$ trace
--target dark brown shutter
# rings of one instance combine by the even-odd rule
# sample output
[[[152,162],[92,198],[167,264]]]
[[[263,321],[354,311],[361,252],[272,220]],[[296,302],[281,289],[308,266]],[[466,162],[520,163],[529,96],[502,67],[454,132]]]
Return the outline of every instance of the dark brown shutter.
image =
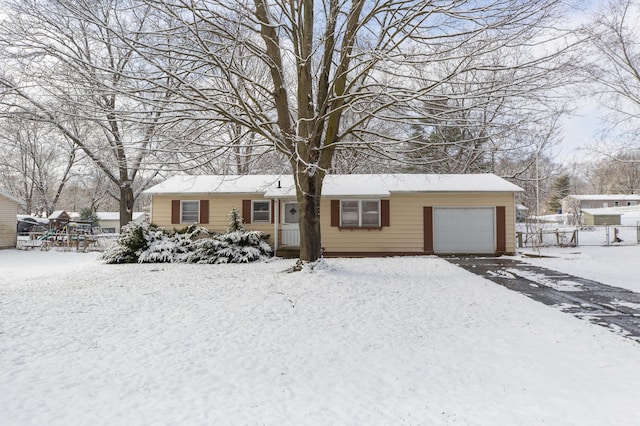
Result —
[[[381,226],[384,227],[389,227],[390,225],[390,200],[382,200],[380,201],[381,213]]]
[[[339,227],[340,225],[340,200],[331,200],[331,226],[334,227]]]
[[[274,222],[275,216],[275,200],[272,200],[271,203],[271,222],[272,224],[276,222]],[[278,202],[279,204],[279,199]]]
[[[424,207],[423,211],[424,243],[424,252],[426,253],[433,254],[434,250],[433,243],[433,207]]]
[[[203,224],[209,224],[209,200],[200,200],[200,223]]]
[[[180,200],[172,200],[171,203],[171,223],[174,224],[179,224],[180,222]]]
[[[249,224],[251,223],[251,204],[252,206],[251,200],[243,200],[242,203],[242,215],[244,223]]]
[[[497,253],[506,253],[506,208],[503,206],[496,206],[496,249]]]

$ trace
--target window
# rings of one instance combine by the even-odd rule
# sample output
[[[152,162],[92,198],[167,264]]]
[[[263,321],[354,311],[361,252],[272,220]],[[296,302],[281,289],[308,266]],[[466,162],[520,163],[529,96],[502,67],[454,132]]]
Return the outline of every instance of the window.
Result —
[[[199,221],[200,204],[199,201],[181,201],[181,223],[198,223]]]
[[[381,226],[380,221],[380,200],[340,200],[340,227],[368,227],[377,228]]]
[[[270,222],[271,218],[270,215],[270,211],[271,201],[252,201],[252,218],[251,223],[260,222]]]

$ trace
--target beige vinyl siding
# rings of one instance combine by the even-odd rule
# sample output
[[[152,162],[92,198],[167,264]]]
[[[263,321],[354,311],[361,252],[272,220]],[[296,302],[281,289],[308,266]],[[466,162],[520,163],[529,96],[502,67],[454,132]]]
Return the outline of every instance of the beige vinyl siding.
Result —
[[[515,252],[515,210],[513,193],[474,193],[393,193],[390,197],[390,226],[379,229],[342,229],[331,226],[331,199],[339,199],[339,197],[324,197],[321,203],[321,216],[322,247],[326,252],[389,253],[422,253],[424,249],[423,208],[427,206],[438,207],[486,207],[505,206],[506,238],[506,252]],[[242,200],[260,200],[265,198],[254,194],[220,195],[179,195],[154,195],[152,199],[152,223],[170,230],[181,228],[189,224],[171,224],[171,200],[209,200],[209,224],[201,226],[213,231],[223,232],[227,229],[229,212],[235,207],[242,212]],[[271,236],[270,242],[273,242],[274,225],[270,223],[245,224],[247,229],[260,231]],[[366,199],[366,197],[348,197],[356,199]]]
[[[18,206],[16,202],[1,195],[0,196],[0,248],[16,248],[16,238],[17,214]]]
[[[515,222],[514,199],[513,193],[477,193],[393,193],[390,198],[390,226],[379,229],[341,229],[330,226],[330,199],[323,199],[321,206],[322,246],[326,252],[362,252],[419,253],[424,251],[423,209],[425,206],[442,207],[486,207],[505,206],[506,238],[506,252],[515,252],[515,237],[514,232]]]
[[[153,195],[152,200],[152,223],[169,230],[180,229],[191,224],[187,223],[177,224],[171,224],[171,204],[172,200],[209,200],[209,223],[201,226],[215,232],[225,232],[229,224],[229,214],[233,208],[237,208],[242,215],[242,200],[261,200],[265,198],[253,194],[223,195],[181,195],[177,194],[168,196],[160,195]],[[274,228],[273,223],[258,223],[254,224],[245,224],[246,229],[260,231],[266,234],[272,235]]]

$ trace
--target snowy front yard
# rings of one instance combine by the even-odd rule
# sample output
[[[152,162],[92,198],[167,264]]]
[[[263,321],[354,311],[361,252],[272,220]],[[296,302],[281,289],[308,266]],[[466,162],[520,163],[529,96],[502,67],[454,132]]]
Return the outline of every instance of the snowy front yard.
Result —
[[[436,258],[328,259],[328,268],[315,272],[283,273],[294,261],[281,260],[247,265],[200,265],[180,264],[106,265],[96,262],[96,254],[8,251],[0,252],[0,425],[211,425],[344,425],[437,425],[460,424],[487,425],[640,425],[640,344],[495,285]]]

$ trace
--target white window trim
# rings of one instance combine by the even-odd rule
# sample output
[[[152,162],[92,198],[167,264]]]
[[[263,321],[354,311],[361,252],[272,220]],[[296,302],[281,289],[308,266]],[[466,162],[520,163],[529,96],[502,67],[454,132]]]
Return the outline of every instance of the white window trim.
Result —
[[[180,223],[200,223],[200,201],[198,200],[180,200]],[[197,203],[198,206],[197,211],[197,220],[195,221],[186,221],[183,216],[184,212],[183,207],[184,203]]]
[[[382,215],[381,208],[381,199],[340,199],[340,227],[345,228],[363,228],[365,229],[370,228],[372,229],[381,228]],[[343,202],[358,202],[358,225],[344,225],[342,221],[343,219]],[[376,202],[377,204],[378,221],[377,225],[363,225],[363,211],[362,206],[363,202]]]
[[[271,223],[272,211],[271,206],[272,204],[270,200],[252,200],[251,203],[251,223]],[[255,211],[254,207],[255,203],[268,203],[268,219],[266,220],[256,220],[254,216]]]

